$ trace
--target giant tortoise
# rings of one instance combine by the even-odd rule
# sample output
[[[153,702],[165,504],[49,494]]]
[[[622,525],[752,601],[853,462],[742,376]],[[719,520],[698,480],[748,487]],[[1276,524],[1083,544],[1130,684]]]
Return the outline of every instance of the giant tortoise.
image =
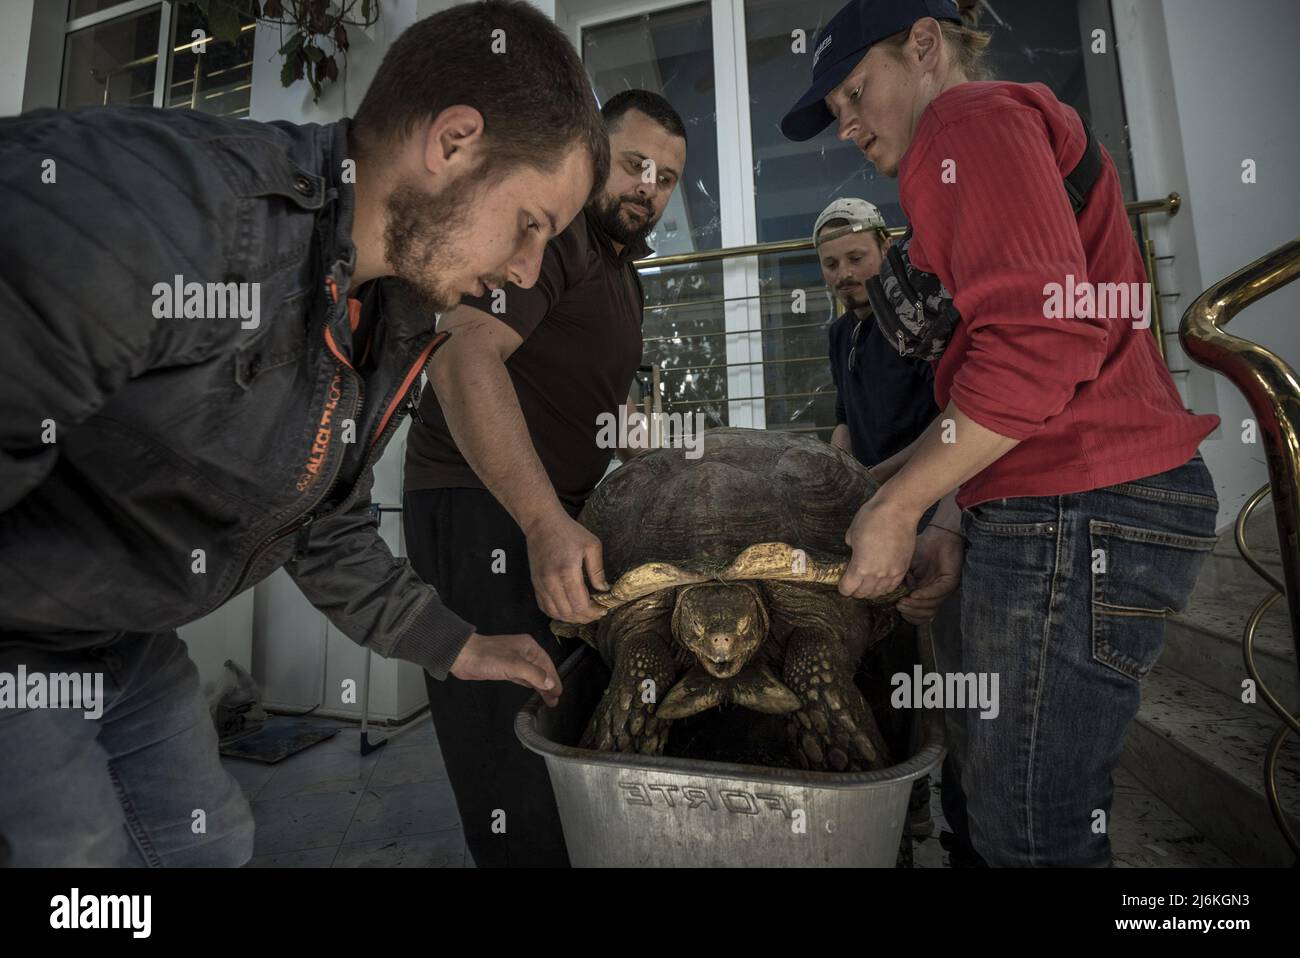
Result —
[[[609,612],[589,625],[553,623],[556,635],[579,636],[597,650],[611,670],[611,680],[580,741],[583,748],[662,755],[672,722],[726,704],[788,716],[786,723],[798,762],[810,770],[864,771],[891,764],[885,740],[853,677],[868,648],[891,632],[898,619],[892,604],[907,591],[904,587],[871,602],[842,597],[836,587],[850,557],[844,536],[858,508],[879,485],[850,455],[815,438],[787,432],[723,428],[707,430],[694,459],[681,447],[648,452],[615,471],[591,496],[578,520],[602,541],[608,591],[591,593]]]

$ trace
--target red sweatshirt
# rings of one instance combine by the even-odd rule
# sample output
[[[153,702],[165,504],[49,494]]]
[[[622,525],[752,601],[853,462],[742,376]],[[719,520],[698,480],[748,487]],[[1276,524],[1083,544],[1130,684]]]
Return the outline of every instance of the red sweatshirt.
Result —
[[[1085,136],[1079,116],[1039,83],[970,82],[943,92],[924,111],[899,170],[900,203],[915,231],[910,254],[916,267],[937,274],[953,295],[962,319],[935,369],[935,396],[941,410],[951,400],[972,421],[1021,443],[962,486],[956,500],[963,509],[991,499],[1079,492],[1154,475],[1187,462],[1219,417],[1187,413],[1148,328],[1134,328],[1135,312],[1116,316],[1118,301],[1103,294],[1092,306],[1078,295],[1084,284],[1144,284],[1143,262],[1130,228],[1115,167],[1108,154],[1081,216],[1075,217],[1061,182],[1084,152]],[[1051,283],[1060,291],[1053,304]]]

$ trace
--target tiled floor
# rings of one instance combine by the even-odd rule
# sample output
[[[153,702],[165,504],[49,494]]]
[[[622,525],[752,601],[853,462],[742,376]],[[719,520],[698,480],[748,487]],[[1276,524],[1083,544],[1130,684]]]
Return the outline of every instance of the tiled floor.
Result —
[[[340,733],[275,765],[225,757],[222,762],[241,784],[252,805],[256,824],[255,850],[248,867],[464,867],[468,860],[455,804],[431,724],[427,716],[391,736],[387,745],[363,757],[359,754],[359,731],[354,724],[314,718],[312,724],[340,726]],[[371,741],[391,733],[371,730]]]

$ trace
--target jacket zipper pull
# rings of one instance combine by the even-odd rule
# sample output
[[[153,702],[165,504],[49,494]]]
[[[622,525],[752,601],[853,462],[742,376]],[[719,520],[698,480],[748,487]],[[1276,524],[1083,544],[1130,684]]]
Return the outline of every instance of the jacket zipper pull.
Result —
[[[420,386],[420,377],[417,376],[412,388],[408,391],[406,405],[410,415],[421,426],[425,425],[425,421],[420,413],[418,409],[418,401],[421,393]]]
[[[409,413],[414,420],[416,422],[422,426],[425,425],[425,421],[420,413],[418,409],[418,403],[414,397],[408,397],[407,404]]]
[[[297,561],[305,556],[310,535],[310,527],[315,516],[309,514],[304,522],[299,528],[296,537],[293,559]]]

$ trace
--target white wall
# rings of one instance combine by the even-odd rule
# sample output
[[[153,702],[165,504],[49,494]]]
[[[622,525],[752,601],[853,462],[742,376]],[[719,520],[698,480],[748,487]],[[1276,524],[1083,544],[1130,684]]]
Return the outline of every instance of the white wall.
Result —
[[[1292,0],[1242,0],[1228,5],[1216,0],[1114,0],[1113,7],[1139,197],[1148,198],[1179,191],[1185,204],[1176,218],[1149,217],[1158,253],[1176,257],[1159,269],[1161,288],[1181,295],[1164,301],[1166,330],[1176,332],[1183,313],[1201,291],[1300,233],[1300,126],[1295,119],[1300,77],[1296,46],[1300,31],[1300,6]],[[1242,420],[1254,417],[1239,391],[1227,379],[1195,366],[1184,391],[1195,411],[1218,413],[1224,424],[1201,446],[1221,497],[1220,529],[1232,523],[1246,497],[1267,480],[1263,447],[1242,443]],[[1300,284],[1292,284],[1245,311],[1229,325],[1229,331],[1273,350],[1294,367],[1300,366]],[[1190,366],[1172,335],[1168,340],[1172,367]],[[1257,183],[1249,185],[1241,181],[1243,159],[1256,160]]]
[[[319,103],[313,103],[311,86],[303,79],[286,88],[280,85],[280,71],[283,62],[277,51],[283,42],[279,29],[260,24],[256,29],[250,110],[250,118],[261,121],[286,120],[298,123],[329,123],[355,112],[389,44],[420,15],[418,0],[384,0],[378,22],[367,31],[349,29],[349,49],[345,63],[340,57],[340,78],[337,83],[325,83]]]
[[[0,117],[21,113],[27,68],[27,54],[31,35],[33,12],[35,0],[6,0],[0,7]]]
[[[253,659],[252,626],[253,621],[254,593],[251,589],[236,597],[211,614],[178,630],[178,635],[186,644],[190,657],[198,669],[201,684],[206,691],[221,680],[226,660],[232,660],[245,669],[251,669]]]

